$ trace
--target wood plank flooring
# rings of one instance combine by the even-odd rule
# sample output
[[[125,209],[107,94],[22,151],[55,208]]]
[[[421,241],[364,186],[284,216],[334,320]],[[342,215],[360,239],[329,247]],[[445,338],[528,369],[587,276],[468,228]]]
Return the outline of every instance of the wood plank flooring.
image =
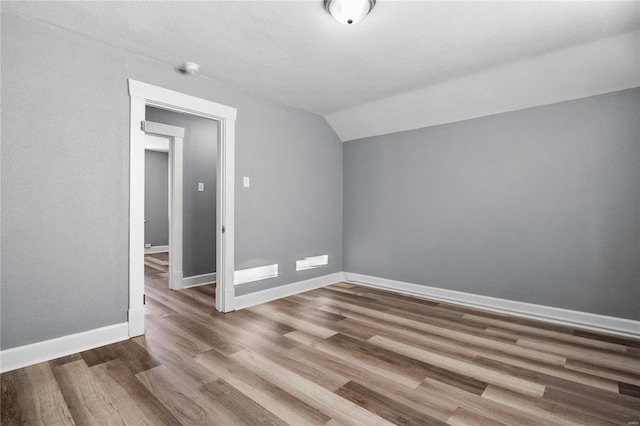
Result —
[[[214,311],[214,286],[205,286],[179,291],[168,290],[166,253],[146,257],[146,332],[144,336],[14,371],[1,375],[1,425],[22,424],[178,424],[361,425],[388,424],[411,425],[637,425],[640,420],[640,341],[482,311],[343,283],[225,315]]]

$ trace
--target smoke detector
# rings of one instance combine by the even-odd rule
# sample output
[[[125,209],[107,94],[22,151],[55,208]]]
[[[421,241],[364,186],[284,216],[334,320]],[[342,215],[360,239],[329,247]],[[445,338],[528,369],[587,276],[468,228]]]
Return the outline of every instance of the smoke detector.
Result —
[[[184,62],[180,68],[181,71],[188,74],[194,74],[198,72],[199,66],[197,63],[191,62]]]

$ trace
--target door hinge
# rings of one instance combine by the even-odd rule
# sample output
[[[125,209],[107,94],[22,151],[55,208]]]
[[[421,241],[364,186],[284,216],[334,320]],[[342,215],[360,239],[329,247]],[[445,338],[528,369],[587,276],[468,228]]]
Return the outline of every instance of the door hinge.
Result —
[[[143,131],[144,133],[145,129],[145,121],[141,121],[140,125],[141,131]]]
[[[143,294],[143,305],[146,304],[146,294]]]

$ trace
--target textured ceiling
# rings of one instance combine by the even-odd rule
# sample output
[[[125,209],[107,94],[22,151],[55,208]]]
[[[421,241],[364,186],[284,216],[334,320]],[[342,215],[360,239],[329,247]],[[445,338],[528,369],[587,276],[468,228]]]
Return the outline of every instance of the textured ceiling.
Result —
[[[355,26],[341,25],[325,12],[322,0],[306,1],[110,2],[20,2],[1,1],[2,11],[48,24],[174,65],[187,61],[199,62],[201,74],[293,106],[325,115],[424,89],[477,73],[636,30],[640,27],[639,1],[563,2],[484,2],[378,1],[370,16]]]

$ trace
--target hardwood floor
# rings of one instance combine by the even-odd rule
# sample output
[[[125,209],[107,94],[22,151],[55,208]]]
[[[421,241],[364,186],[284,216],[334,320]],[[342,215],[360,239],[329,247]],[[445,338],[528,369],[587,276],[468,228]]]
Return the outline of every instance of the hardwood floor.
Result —
[[[290,424],[513,425],[589,424],[598,425],[637,425],[640,420],[640,341],[481,311],[342,283],[229,314],[216,313],[212,285],[177,291],[167,289],[167,255],[157,254],[146,258],[146,335],[137,338],[3,374],[1,380],[1,424]]]

